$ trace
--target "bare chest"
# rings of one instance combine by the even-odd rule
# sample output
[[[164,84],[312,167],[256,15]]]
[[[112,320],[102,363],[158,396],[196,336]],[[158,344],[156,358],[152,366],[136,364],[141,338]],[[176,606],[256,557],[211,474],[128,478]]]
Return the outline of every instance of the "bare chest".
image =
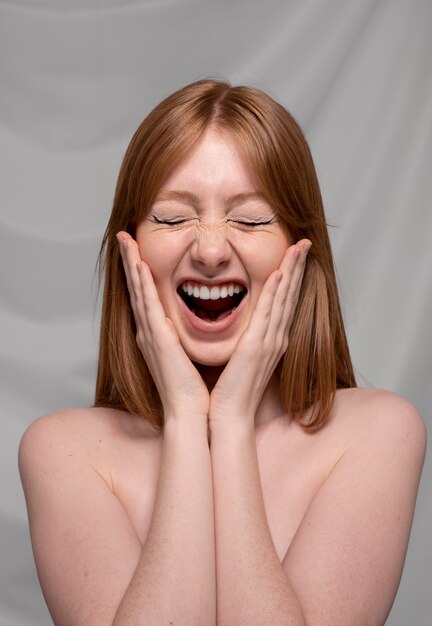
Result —
[[[296,431],[293,438],[292,433],[274,428],[256,436],[257,456],[264,504],[269,528],[278,556],[282,561],[309,505],[323,482],[342,453],[337,447],[327,448],[324,437],[317,435],[309,435]],[[156,499],[161,458],[161,440],[153,440],[148,446],[131,453],[130,449],[118,452],[117,461],[110,469],[114,484],[115,493],[123,505],[143,546],[149,530]]]

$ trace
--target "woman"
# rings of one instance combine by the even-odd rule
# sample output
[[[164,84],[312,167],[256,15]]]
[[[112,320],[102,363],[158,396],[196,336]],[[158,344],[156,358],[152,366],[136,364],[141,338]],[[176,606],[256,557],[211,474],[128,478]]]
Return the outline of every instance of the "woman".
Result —
[[[125,155],[102,248],[105,261],[105,282],[95,407],[69,410],[38,419],[25,432],[20,449],[20,468],[26,496],[35,561],[43,592],[56,625],[186,624],[331,625],[383,625],[394,600],[405,557],[425,448],[425,430],[420,416],[407,402],[388,392],[356,388],[339,305],[331,253],[314,166],[302,132],[285,109],[258,90],[215,81],[199,81],[171,95],[151,112],[137,131]]]

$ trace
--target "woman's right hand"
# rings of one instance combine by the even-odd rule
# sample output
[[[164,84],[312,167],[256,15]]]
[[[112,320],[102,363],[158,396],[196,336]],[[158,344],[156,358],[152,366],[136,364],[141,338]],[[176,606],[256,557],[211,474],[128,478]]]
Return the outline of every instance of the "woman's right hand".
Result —
[[[121,231],[117,235],[137,330],[136,340],[156,385],[163,405],[165,424],[170,418],[200,419],[207,424],[210,400],[207,388],[199,373],[181,346],[177,333],[171,321],[166,316],[159,298],[150,269],[141,259],[138,244],[128,233]]]

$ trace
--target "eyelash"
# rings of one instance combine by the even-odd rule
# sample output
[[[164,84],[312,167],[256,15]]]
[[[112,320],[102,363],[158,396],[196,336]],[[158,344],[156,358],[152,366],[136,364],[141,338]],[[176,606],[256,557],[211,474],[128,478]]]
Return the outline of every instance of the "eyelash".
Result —
[[[233,223],[243,228],[250,228],[272,224],[275,218],[273,216],[271,219],[264,221],[259,222],[255,222],[232,220],[228,220]],[[159,218],[154,215],[152,215],[153,220],[158,224],[175,225],[179,225],[188,221],[191,221],[193,218],[177,220],[177,221],[166,220]]]
[[[183,219],[175,221],[167,220],[162,219],[157,217],[154,215],[151,216],[156,223],[161,224],[176,225],[181,224],[187,221],[190,221],[187,219]]]
[[[231,221],[237,225],[243,228],[251,228],[266,225],[272,224],[275,218],[271,218],[271,219],[265,221],[257,222],[240,221],[234,220],[229,220]]]

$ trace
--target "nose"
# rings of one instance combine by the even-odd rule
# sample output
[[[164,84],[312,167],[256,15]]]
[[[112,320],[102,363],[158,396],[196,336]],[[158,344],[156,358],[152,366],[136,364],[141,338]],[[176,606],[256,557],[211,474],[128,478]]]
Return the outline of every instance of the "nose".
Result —
[[[197,233],[194,241],[191,247],[191,255],[193,265],[202,272],[209,276],[215,275],[219,271],[229,262],[232,252],[231,247],[227,239],[224,227],[207,227],[202,226]]]

